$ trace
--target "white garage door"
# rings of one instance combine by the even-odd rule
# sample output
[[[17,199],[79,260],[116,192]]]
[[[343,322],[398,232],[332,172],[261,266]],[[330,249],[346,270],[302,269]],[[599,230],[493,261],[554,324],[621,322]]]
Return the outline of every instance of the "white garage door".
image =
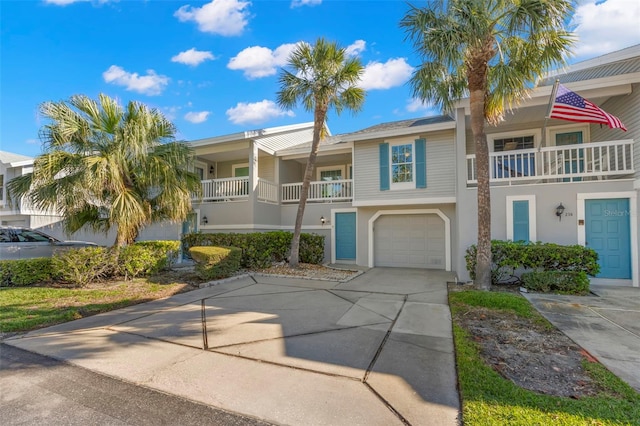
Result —
[[[407,215],[382,215],[374,222],[374,258],[375,266],[398,267],[438,269],[445,269],[445,223],[437,214],[409,214]]]

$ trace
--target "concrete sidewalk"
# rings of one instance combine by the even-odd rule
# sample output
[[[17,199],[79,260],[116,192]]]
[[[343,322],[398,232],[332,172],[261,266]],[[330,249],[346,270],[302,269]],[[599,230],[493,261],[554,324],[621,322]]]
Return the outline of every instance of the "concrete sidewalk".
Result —
[[[450,272],[375,268],[346,283],[260,276],[249,277],[143,304],[36,331],[3,343],[62,360],[137,384],[273,423],[295,425],[399,425],[406,424],[455,425],[459,423],[459,406],[450,313],[447,303],[446,281],[452,278]],[[203,333],[202,311],[206,316],[206,333]]]
[[[612,372],[640,392],[640,289],[631,287],[591,286],[591,291],[596,295],[584,296],[572,296],[530,293],[524,295],[540,313],[576,343],[596,358]]]

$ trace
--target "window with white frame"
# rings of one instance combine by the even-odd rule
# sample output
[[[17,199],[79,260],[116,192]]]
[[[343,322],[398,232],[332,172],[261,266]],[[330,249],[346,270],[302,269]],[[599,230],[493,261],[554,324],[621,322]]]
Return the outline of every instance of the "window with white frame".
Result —
[[[401,143],[403,144],[390,145],[390,161],[391,183],[391,187],[400,187],[405,186],[412,187],[414,180],[414,150],[413,143]]]
[[[514,178],[535,175],[535,153],[526,151],[524,152],[517,152],[519,151],[535,149],[536,135],[532,133],[522,133],[518,134],[510,134],[492,135],[492,145],[494,153],[491,157],[491,165],[494,178]]]
[[[322,166],[317,168],[317,181],[325,181],[340,180],[344,179],[344,167],[340,166]]]
[[[247,163],[243,163],[241,164],[236,164],[232,165],[233,178],[234,177],[245,177],[249,176],[249,164]]]

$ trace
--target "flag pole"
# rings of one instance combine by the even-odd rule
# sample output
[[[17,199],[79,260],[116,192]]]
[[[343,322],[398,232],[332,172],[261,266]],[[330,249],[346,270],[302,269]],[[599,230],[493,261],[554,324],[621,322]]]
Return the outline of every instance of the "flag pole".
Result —
[[[546,131],[547,123],[550,117],[557,93],[559,84],[559,79],[556,79],[553,86],[549,102],[548,107],[547,113],[546,113],[542,129],[542,132],[540,144],[538,146],[538,151],[540,151],[541,147],[545,145],[546,141]]]

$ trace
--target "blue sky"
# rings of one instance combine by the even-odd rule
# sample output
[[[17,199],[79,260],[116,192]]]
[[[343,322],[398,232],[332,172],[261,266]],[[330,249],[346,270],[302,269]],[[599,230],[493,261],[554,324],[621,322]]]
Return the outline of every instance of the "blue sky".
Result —
[[[275,103],[278,74],[293,46],[302,41],[313,43],[319,37],[335,41],[359,57],[366,68],[361,86],[368,91],[364,109],[357,116],[345,111],[340,117],[330,114],[328,124],[333,134],[355,131],[378,123],[424,116],[438,113],[413,99],[407,82],[419,62],[398,23],[409,9],[406,1],[259,0],[167,1],[153,0],[35,0],[13,1],[1,0],[0,5],[0,150],[33,156],[42,152],[38,132],[44,121],[38,116],[38,105],[43,102],[65,100],[77,93],[95,98],[101,92],[125,102],[135,99],[161,111],[177,125],[179,140],[193,140],[253,129],[312,121],[312,115],[301,108],[282,112]],[[640,3],[636,0],[583,1],[577,2],[572,24],[579,37],[573,61],[590,58],[640,43]],[[413,5],[422,6],[426,2],[414,0]]]

